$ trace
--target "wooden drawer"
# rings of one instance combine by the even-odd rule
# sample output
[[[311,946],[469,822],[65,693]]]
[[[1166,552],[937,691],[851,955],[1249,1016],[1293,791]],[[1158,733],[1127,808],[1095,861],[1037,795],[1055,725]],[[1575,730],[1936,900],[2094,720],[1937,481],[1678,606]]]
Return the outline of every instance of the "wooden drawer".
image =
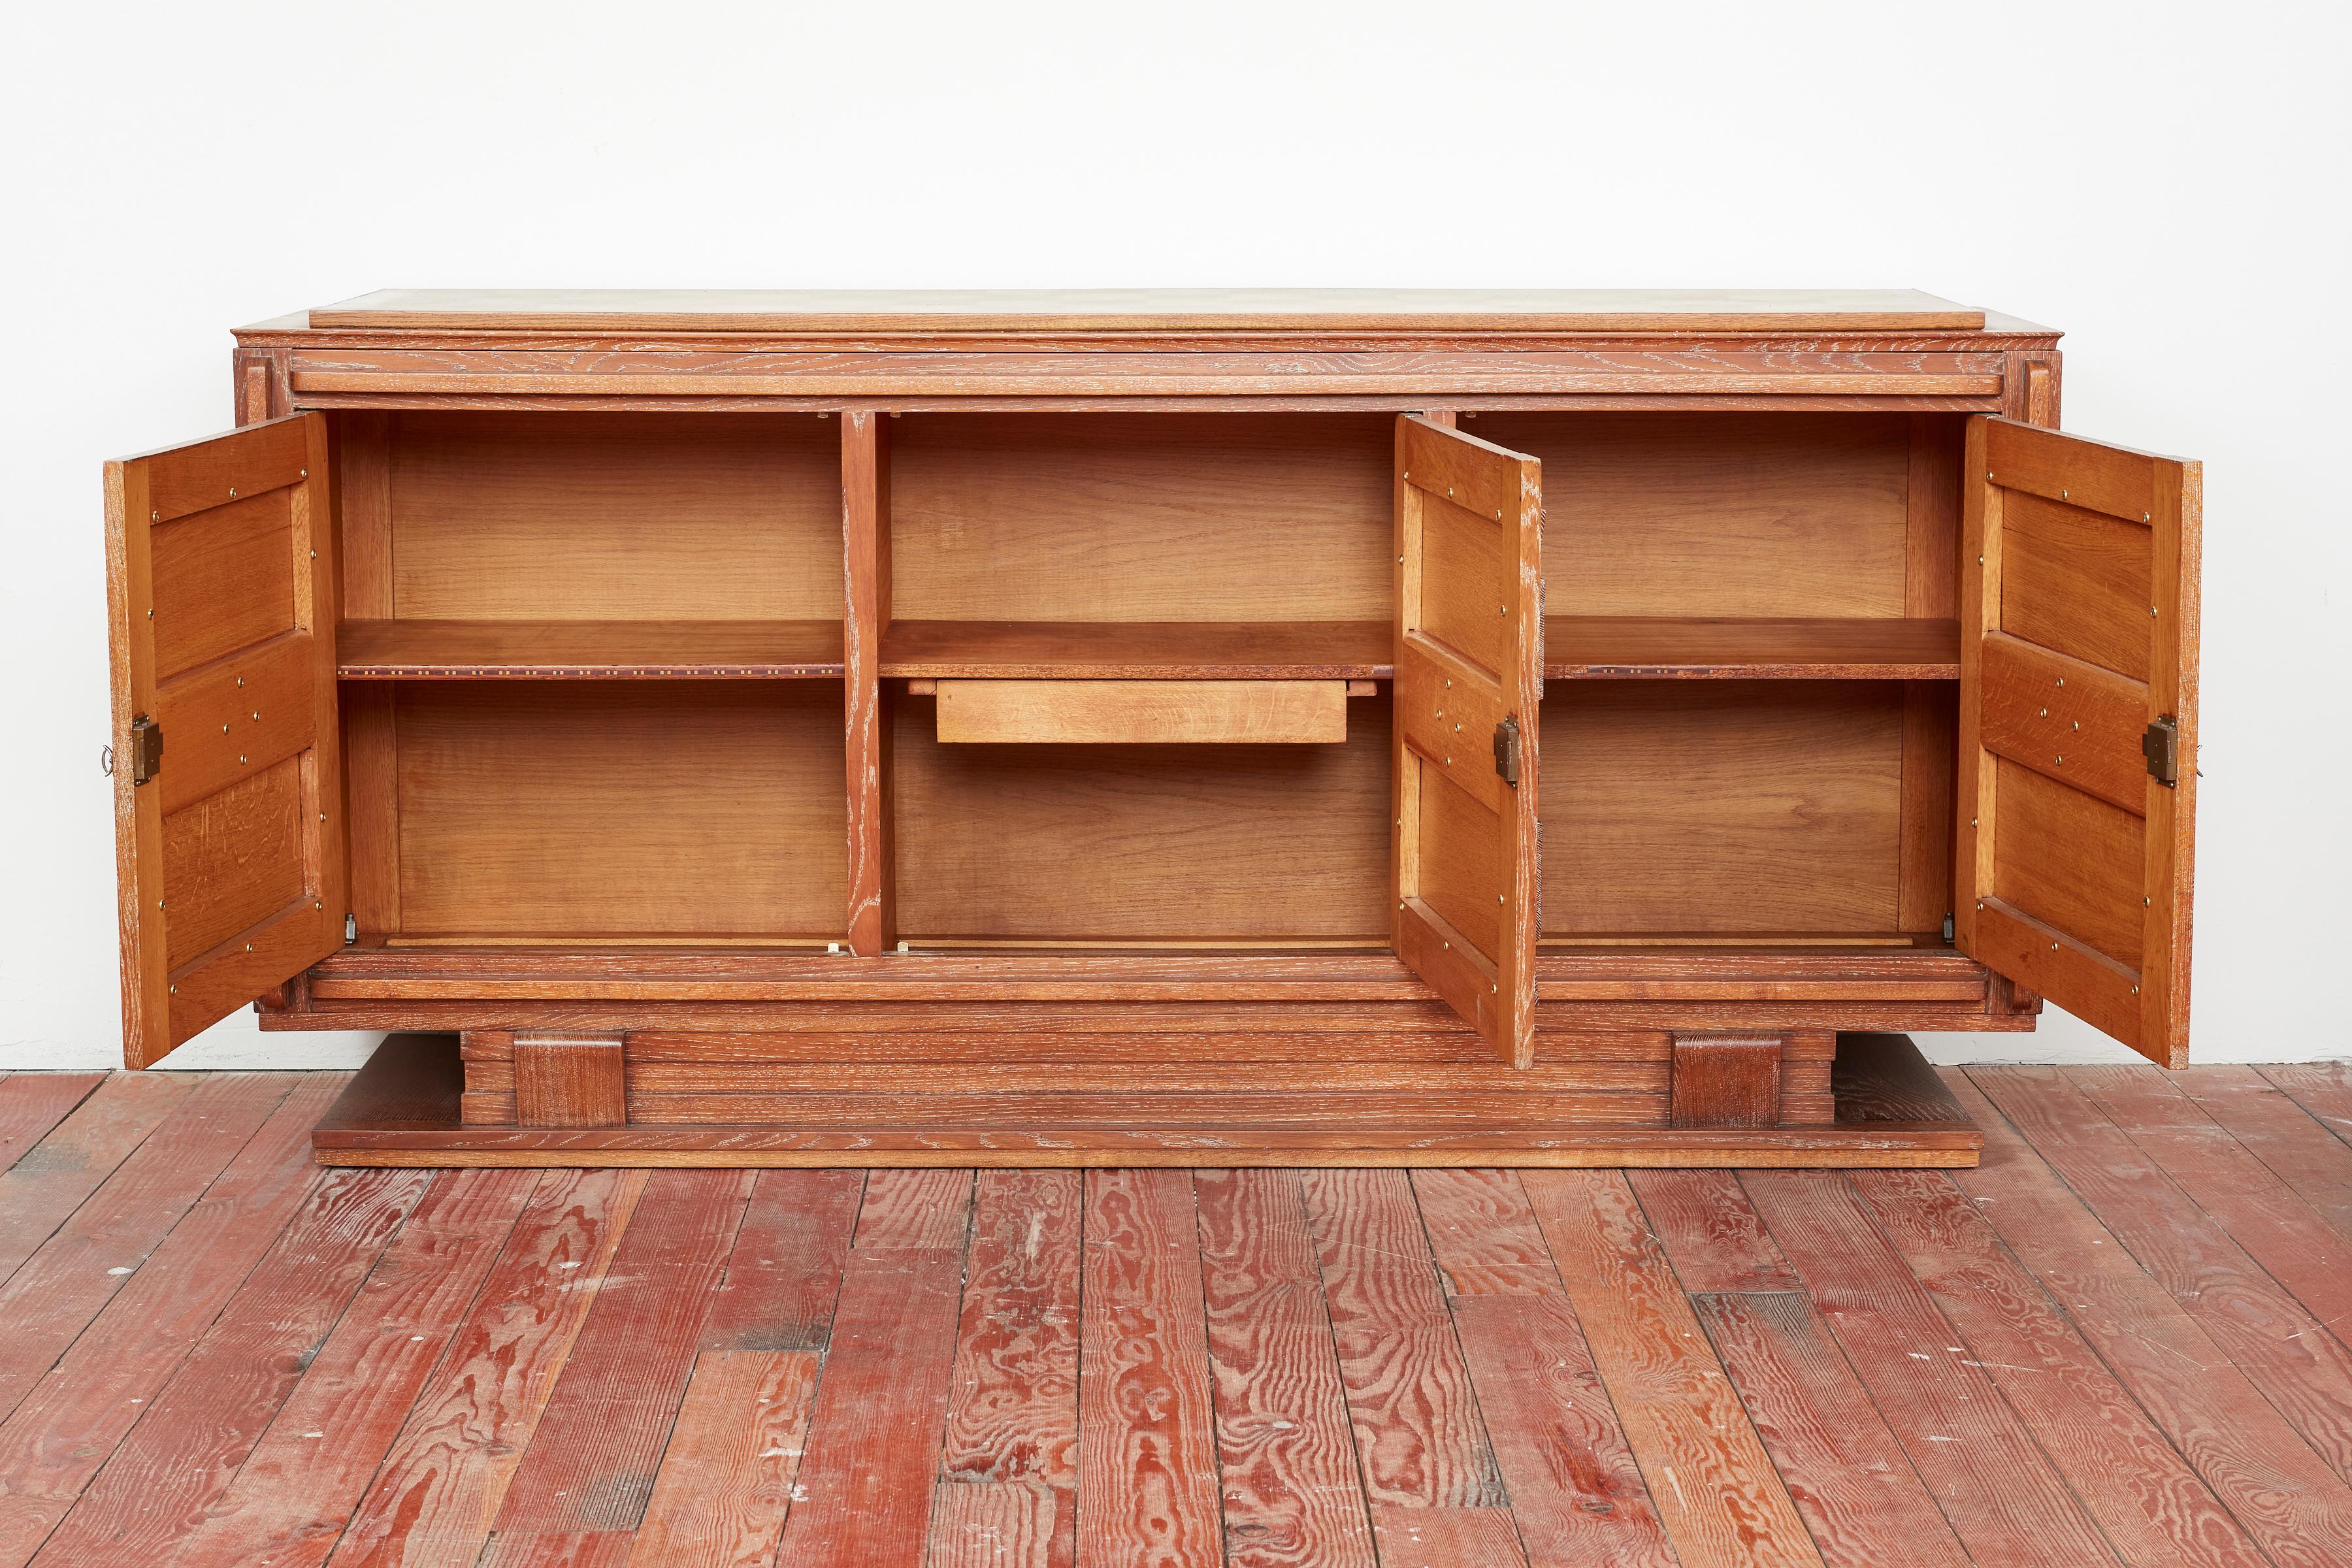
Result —
[[[938,739],[944,743],[1341,743],[1346,740],[1348,681],[1340,680],[1104,680],[942,679],[936,682]]]

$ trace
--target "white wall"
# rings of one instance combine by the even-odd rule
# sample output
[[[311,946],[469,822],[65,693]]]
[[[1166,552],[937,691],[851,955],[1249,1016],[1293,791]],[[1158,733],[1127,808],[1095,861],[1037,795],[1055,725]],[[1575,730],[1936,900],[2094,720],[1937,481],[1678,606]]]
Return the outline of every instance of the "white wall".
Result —
[[[2341,7],[2273,5],[1283,5],[473,4],[36,6],[15,14],[1,103],[8,349],[0,544],[0,1065],[105,1064],[119,1052],[109,789],[96,761],[108,732],[100,461],[227,426],[229,326],[384,286],[1657,285],[1912,286],[2065,328],[2067,427],[2207,460],[2203,763],[2194,1053],[2205,1060],[2347,1054],[2337,983],[2352,759],[2336,690],[2347,672],[2347,28]],[[257,1034],[243,1014],[175,1056],[173,1063],[352,1060],[356,1042]],[[2047,1058],[2093,1047],[2090,1031],[2059,1018],[2035,1037],[1943,1037],[1936,1049]]]

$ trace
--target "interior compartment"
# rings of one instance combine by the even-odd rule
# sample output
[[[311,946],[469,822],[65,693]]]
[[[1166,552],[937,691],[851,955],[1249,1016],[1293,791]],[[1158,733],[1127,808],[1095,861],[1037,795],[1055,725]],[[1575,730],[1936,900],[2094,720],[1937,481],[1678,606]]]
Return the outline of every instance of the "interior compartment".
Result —
[[[1949,899],[1958,621],[1960,416],[1832,412],[1625,414],[1508,412],[1470,416],[1464,429],[1544,462],[1548,685],[1541,722],[1543,937],[1555,945],[1645,942],[1938,942]]]
[[[898,698],[895,725],[894,823],[899,930],[911,945],[1385,946],[1388,937],[1390,752],[1389,704],[1385,697],[1351,700],[1344,744],[1103,746],[940,744],[934,699]]]
[[[1913,613],[1906,599],[1913,416],[1899,414],[1489,412],[1465,420],[1465,432],[1539,458],[1543,465],[1547,613],[1553,616],[1902,617]]]
[[[839,426],[810,414],[429,412],[345,415],[341,428],[346,618],[417,621],[824,622],[838,626],[843,609]]]
[[[361,940],[405,943],[794,945],[838,940],[846,914],[840,426],[813,415],[398,411],[337,416],[343,605],[338,637],[355,917]]]
[[[1550,939],[1633,933],[1882,934],[1898,930],[1904,712],[1903,688],[1885,682],[1557,682],[1548,689],[1542,713],[1543,934]]]
[[[845,790],[841,688],[836,681],[626,681],[398,683],[390,705],[397,749],[391,777],[354,777],[352,790],[392,790],[393,866],[374,868],[395,882],[398,940],[432,942],[820,942],[840,937],[846,902]]]
[[[891,424],[892,630],[884,642],[884,674],[971,674],[955,658],[1020,643],[1029,654],[1060,654],[1066,666],[1121,659],[1155,637],[1143,627],[1176,622],[1202,629],[1156,657],[1206,670],[1244,667],[1261,651],[1297,667],[1383,659],[1391,616],[1393,418],[1386,414],[1181,414],[908,415]],[[1038,633],[1064,624],[1081,628],[1038,648]]]
[[[880,664],[895,721],[890,832],[898,933],[912,946],[1385,946],[1389,931],[1394,423],[1391,414],[911,414],[888,421],[891,617]],[[839,426],[806,415],[434,414],[342,416],[347,757],[363,932],[404,942],[821,943],[843,934],[848,860],[840,649],[843,556]],[[1491,411],[1465,416],[1465,432],[1543,460],[1549,688],[1540,720],[1544,939],[1552,942],[1910,940],[1937,932],[1948,904],[1960,417],[1856,413],[1659,414]],[[907,679],[1372,680],[1381,694],[1349,699],[1340,744],[940,744],[935,699],[908,694]]]

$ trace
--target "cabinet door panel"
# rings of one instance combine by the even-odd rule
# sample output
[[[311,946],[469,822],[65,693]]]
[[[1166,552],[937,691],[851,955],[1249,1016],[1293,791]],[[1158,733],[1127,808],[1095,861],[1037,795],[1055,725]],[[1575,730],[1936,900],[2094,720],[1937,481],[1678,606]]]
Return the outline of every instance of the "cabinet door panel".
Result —
[[[1396,422],[1396,605],[1392,939],[1396,952],[1517,1067],[1531,1064],[1538,931],[1537,724],[1541,691],[1540,468],[1537,460],[1409,415]]]
[[[140,1068],[341,946],[345,871],[336,720],[332,548],[324,418],[309,413],[106,466],[125,1064]]]
[[[2198,567],[2202,491],[2200,465],[2108,446],[2005,419],[1970,420],[1967,468],[1956,927],[1960,948],[2164,1066],[2186,1066],[2197,725]]]

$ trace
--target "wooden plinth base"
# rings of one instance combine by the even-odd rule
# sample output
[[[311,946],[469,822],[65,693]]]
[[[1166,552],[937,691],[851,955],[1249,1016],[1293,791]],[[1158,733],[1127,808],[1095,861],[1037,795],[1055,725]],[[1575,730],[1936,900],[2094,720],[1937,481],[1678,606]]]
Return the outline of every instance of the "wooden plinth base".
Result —
[[[1837,1120],[1825,1125],[1738,1128],[1588,1126],[1538,1119],[1415,1125],[1415,1097],[1399,1093],[1393,1124],[1375,1130],[1318,1123],[1190,1124],[1179,1119],[1138,1122],[1134,1098],[1115,1093],[1071,1094],[1066,1114],[1015,1129],[944,1125],[506,1127],[462,1124],[463,1075],[455,1035],[391,1035],[313,1132],[320,1164],[391,1166],[1348,1166],[1351,1165],[1842,1167],[1974,1166],[1982,1137],[1905,1035],[1842,1035],[1833,1078]]]

